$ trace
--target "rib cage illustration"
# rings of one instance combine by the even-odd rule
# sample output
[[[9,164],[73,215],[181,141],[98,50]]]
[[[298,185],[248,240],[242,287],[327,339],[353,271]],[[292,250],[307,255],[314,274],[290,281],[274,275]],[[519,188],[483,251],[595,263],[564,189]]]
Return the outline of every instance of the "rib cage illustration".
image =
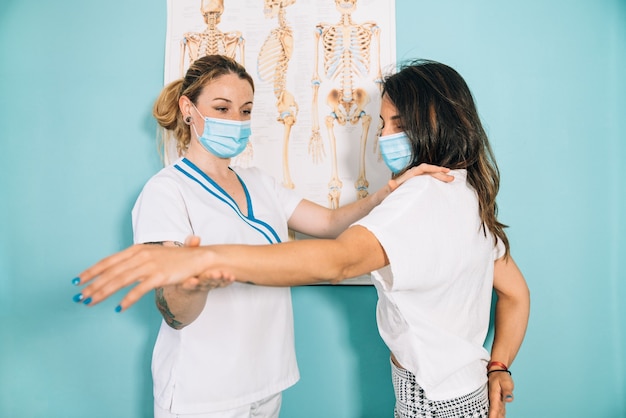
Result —
[[[291,177],[289,166],[289,141],[291,130],[297,119],[298,106],[293,95],[286,89],[288,65],[293,52],[294,43],[292,30],[285,18],[286,12],[285,8],[295,3],[295,0],[265,0],[264,9],[266,18],[277,17],[278,27],[270,31],[258,55],[257,68],[259,78],[263,81],[272,83],[278,114],[277,121],[284,125],[283,136],[282,164],[283,172],[283,185],[291,189],[295,187]]]
[[[201,57],[208,55],[217,54],[224,55],[229,57],[235,59],[243,65],[245,65],[244,56],[245,41],[240,31],[223,32],[218,28],[224,9],[224,0],[201,0],[201,5],[200,10],[207,28],[202,32],[188,32],[184,34],[181,43],[180,66],[180,75],[183,76],[186,70],[185,61],[187,58],[190,63]]]
[[[314,74],[312,78],[313,98],[313,119],[309,150],[314,162],[321,161],[325,153],[319,129],[318,101],[319,89],[322,80],[319,73],[319,50],[320,42],[322,47],[323,73],[326,80],[333,82],[338,79],[338,87],[331,89],[327,97],[327,103],[331,110],[324,119],[328,131],[331,157],[331,176],[328,186],[328,195],[329,207],[338,208],[343,184],[340,179],[337,164],[336,138],[334,132],[334,122],[342,126],[347,124],[356,125],[360,120],[362,128],[360,142],[359,171],[355,186],[358,200],[367,196],[369,183],[366,178],[365,161],[365,152],[368,133],[372,118],[366,112],[365,107],[371,100],[366,90],[356,86],[356,81],[369,75],[371,62],[371,46],[376,45],[376,72],[374,81],[380,90],[382,78],[380,63],[380,28],[374,21],[357,24],[352,22],[351,13],[356,9],[356,0],[335,0],[336,9],[342,14],[338,24],[321,23],[316,25],[315,38],[315,55]]]

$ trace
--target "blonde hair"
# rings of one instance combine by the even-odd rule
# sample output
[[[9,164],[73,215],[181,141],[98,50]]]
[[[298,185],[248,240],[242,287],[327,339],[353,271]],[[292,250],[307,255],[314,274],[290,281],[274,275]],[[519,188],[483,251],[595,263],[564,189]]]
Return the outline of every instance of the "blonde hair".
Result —
[[[189,125],[185,123],[183,115],[179,107],[179,97],[186,96],[192,103],[197,104],[197,99],[200,95],[204,87],[223,75],[234,74],[240,78],[249,82],[254,93],[254,84],[253,80],[244,67],[232,59],[221,55],[208,55],[198,59],[191,64],[184,77],[170,83],[165,86],[156,100],[153,107],[153,115],[160,126],[158,138],[159,151],[162,150],[161,158],[167,164],[176,157],[183,156],[189,146],[191,139]]]

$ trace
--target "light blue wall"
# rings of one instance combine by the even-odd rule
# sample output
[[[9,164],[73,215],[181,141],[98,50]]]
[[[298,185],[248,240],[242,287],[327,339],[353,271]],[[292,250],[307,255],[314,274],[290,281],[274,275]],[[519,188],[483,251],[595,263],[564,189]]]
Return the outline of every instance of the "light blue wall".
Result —
[[[150,355],[159,320],[149,298],[122,315],[112,313],[116,300],[91,309],[73,305],[71,279],[88,264],[131,243],[130,209],[144,181],[160,167],[154,144],[155,124],[150,115],[151,105],[162,85],[166,10],[164,0],[88,2],[71,0],[57,2],[4,0],[0,5],[0,220],[0,417],[107,417],[126,418],[151,416]],[[626,311],[625,220],[626,56],[626,4],[620,0],[565,0],[541,1],[451,0],[427,1],[397,0],[397,58],[427,57],[449,63],[463,74],[473,90],[502,171],[501,219],[509,225],[513,254],[528,279],[533,298],[531,323],[525,343],[513,369],[517,386],[515,403],[509,407],[509,417],[588,417],[617,418],[626,416]],[[375,418],[391,416],[393,400],[386,349],[377,334],[374,315],[376,296],[373,287],[309,287],[294,289],[297,347],[302,380],[284,394],[284,418]]]

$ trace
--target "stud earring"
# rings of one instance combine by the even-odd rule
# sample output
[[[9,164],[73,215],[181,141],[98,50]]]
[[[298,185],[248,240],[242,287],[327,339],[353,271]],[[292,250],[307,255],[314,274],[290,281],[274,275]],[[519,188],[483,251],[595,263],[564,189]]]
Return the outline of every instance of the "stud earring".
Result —
[[[191,125],[192,121],[192,117],[191,116],[187,116],[184,120],[184,121],[187,125]]]

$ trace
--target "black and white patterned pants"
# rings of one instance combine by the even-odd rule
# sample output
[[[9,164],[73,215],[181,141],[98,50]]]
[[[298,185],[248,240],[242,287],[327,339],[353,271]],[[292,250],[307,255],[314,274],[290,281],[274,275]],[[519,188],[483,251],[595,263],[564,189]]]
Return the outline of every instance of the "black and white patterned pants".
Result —
[[[487,387],[486,385],[471,393],[457,398],[441,401],[432,401],[427,398],[423,390],[416,382],[413,373],[398,367],[391,361],[393,386],[396,397],[396,405],[394,411],[394,418],[487,418],[489,405]]]

